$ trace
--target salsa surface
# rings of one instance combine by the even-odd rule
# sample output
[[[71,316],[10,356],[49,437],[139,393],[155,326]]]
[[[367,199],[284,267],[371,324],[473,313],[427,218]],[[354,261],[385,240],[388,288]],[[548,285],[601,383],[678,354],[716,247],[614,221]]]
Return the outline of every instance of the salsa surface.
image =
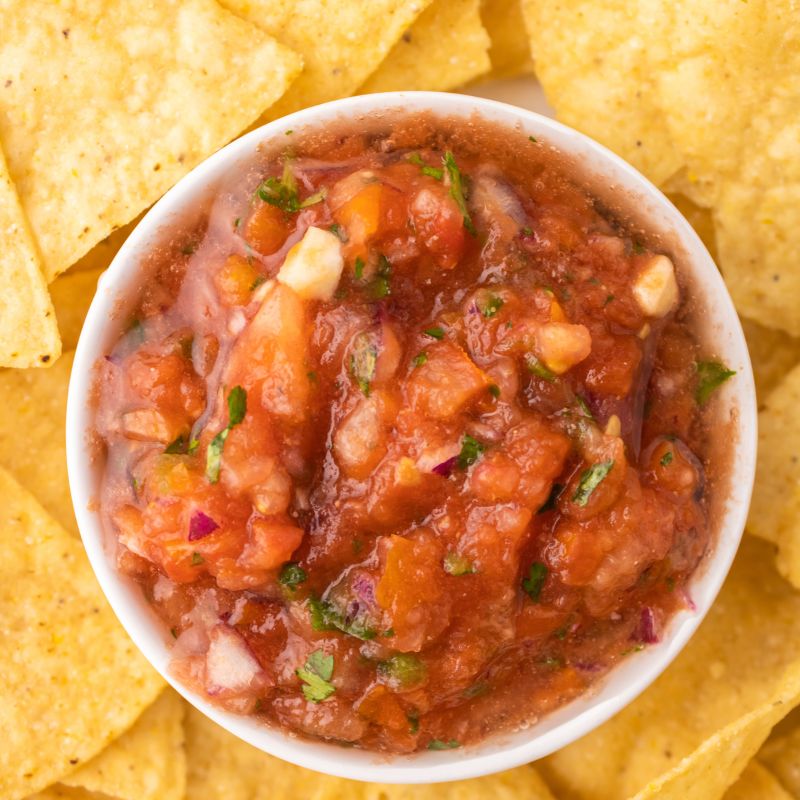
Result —
[[[389,752],[455,748],[527,724],[586,690],[622,658],[657,641],[672,612],[690,603],[683,587],[709,545],[704,488],[708,439],[698,347],[670,260],[607,214],[547,145],[509,130],[423,116],[406,118],[385,132],[287,136],[285,153],[264,155],[220,186],[195,224],[183,226],[149,256],[136,318],[98,369],[97,433],[107,452],[100,510],[117,541],[119,567],[137,580],[175,638],[172,668],[182,681],[231,711],[254,714],[295,732]]]

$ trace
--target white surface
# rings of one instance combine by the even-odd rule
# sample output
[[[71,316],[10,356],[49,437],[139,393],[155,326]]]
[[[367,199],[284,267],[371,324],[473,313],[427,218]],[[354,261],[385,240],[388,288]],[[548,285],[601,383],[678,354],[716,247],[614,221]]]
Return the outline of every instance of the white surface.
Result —
[[[201,164],[164,196],[135,229],[101,279],[77,348],[68,398],[67,439],[69,478],[78,521],[88,555],[102,587],[123,625],[148,659],[183,696],[223,727],[264,751],[304,767],[347,778],[395,783],[425,783],[474,777],[514,767],[549,754],[592,730],[630,702],[660,674],[688,641],[712,603],[730,567],[744,527],[754,472],[756,424],[755,397],[748,354],[737,316],[718,271],[695,232],[666,198],[629,165],[591,140],[551,120],[513,107],[458,94],[395,93],[351,98],[303,111],[261,128],[236,141]],[[545,146],[556,146],[572,155],[607,188],[624,193],[658,233],[678,236],[673,256],[692,283],[694,295],[707,301],[706,320],[715,352],[739,374],[718,392],[716,400],[733,421],[731,434],[737,437],[730,493],[722,513],[717,548],[693,578],[690,589],[697,610],[676,614],[660,643],[626,659],[592,692],[566,705],[525,731],[495,736],[474,747],[391,758],[361,750],[296,739],[251,719],[222,711],[174,682],[168,672],[170,636],[145,602],[137,585],[117,574],[104,549],[100,520],[89,502],[98,496],[102,464],[91,462],[86,436],[93,422],[87,401],[93,364],[107,352],[120,333],[121,322],[135,302],[141,283],[136,271],[137,258],[147,250],[158,229],[185,205],[191,204],[212,182],[248,157],[260,142],[282,139],[285,129],[299,130],[343,116],[350,118],[387,108],[430,110],[469,117],[476,109],[487,118],[534,136]]]

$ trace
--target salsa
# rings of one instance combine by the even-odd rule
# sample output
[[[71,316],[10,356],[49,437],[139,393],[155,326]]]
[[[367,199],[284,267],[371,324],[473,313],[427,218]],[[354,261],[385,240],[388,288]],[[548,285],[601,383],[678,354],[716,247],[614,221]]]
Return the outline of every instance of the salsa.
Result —
[[[117,544],[118,568],[138,581],[174,639],[172,669],[181,681],[221,706],[304,735],[386,752],[451,749],[529,724],[588,689],[620,660],[658,640],[672,613],[691,604],[684,586],[711,543],[706,508],[710,427],[703,409],[710,394],[731,373],[701,355],[687,291],[667,252],[587,191],[576,168],[535,138],[480,122],[411,115],[363,129],[287,135],[284,150],[266,152],[228,178],[144,260],[142,288],[135,315],[97,370],[97,433],[106,455],[100,510]]]

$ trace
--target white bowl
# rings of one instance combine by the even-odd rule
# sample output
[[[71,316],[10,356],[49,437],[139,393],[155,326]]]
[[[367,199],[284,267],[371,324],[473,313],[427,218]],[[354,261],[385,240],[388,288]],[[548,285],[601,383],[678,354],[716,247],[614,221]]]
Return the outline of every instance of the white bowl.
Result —
[[[398,92],[349,98],[307,109],[261,127],[228,145],[191,171],[156,204],[133,231],[100,281],[78,344],[69,391],[67,414],[67,450],[70,487],[82,538],[99,583],[127,632],[148,660],[190,703],[230,732],[269,754],[304,767],[344,778],[394,783],[428,783],[475,777],[504,770],[546,756],[591,731],[631,702],[669,665],[694,633],[719,591],[739,545],[747,513],[754,474],[756,446],[756,407],[751,365],[738,317],[718,270],[696,233],[664,195],[627,163],[586,136],[535,113],[485,99],[454,94],[418,92]],[[358,117],[392,110],[429,111],[466,118],[474,114],[531,135],[573,157],[591,179],[596,191],[617,196],[665,240],[703,310],[704,335],[716,355],[739,374],[716,394],[720,422],[730,426],[724,437],[733,445],[727,477],[718,488],[720,499],[713,508],[716,543],[691,579],[689,591],[696,608],[675,614],[660,642],[624,660],[589,692],[552,713],[526,730],[495,735],[479,744],[456,750],[391,756],[299,738],[249,718],[224,711],[177,683],[168,671],[171,637],[144,599],[137,584],[117,572],[109,555],[96,506],[103,464],[92,460],[87,437],[94,421],[89,402],[94,365],[113,345],[141,287],[136,261],[146,251],[162,226],[193,202],[211,184],[252,154],[261,143],[280,142],[289,128],[298,133],[345,117],[356,125]]]

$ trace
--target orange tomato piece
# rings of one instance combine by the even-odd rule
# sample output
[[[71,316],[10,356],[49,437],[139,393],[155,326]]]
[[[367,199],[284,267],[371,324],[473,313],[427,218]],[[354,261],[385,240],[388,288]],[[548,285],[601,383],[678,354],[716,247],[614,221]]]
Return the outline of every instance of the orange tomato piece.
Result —
[[[286,240],[288,231],[284,213],[278,208],[264,202],[258,205],[247,221],[244,232],[245,239],[255,250],[264,255],[270,255],[280,249]]]

